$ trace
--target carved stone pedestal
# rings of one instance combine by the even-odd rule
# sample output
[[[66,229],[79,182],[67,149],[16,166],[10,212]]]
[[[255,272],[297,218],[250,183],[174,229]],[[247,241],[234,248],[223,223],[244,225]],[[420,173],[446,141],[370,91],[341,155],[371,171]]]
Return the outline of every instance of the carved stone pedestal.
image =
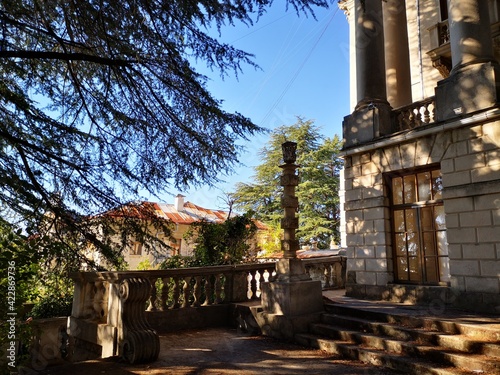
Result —
[[[391,133],[391,113],[392,109],[387,101],[374,100],[372,101],[368,100],[358,105],[352,115],[346,117],[343,122],[344,147],[348,147],[372,141],[377,138]]]
[[[322,312],[323,308],[322,289],[320,281],[307,280],[309,281],[281,282],[268,282],[261,285],[262,294],[261,296],[262,306],[265,312],[272,314],[293,317],[308,314]]]
[[[262,310],[255,314],[256,321],[264,334],[279,338],[292,339],[294,334],[305,331],[310,323],[318,319],[320,314],[323,310],[322,286],[320,281],[312,281],[307,273],[301,260],[297,258],[296,253],[299,247],[299,242],[295,236],[295,232],[299,225],[295,213],[299,206],[297,197],[295,197],[295,187],[300,183],[295,171],[299,166],[295,164],[296,158],[296,142],[286,142],[282,144],[283,152],[283,159],[286,164],[279,166],[284,170],[281,179],[281,184],[284,188],[282,203],[284,210],[284,217],[281,222],[281,226],[284,231],[284,235],[281,245],[284,257],[276,265],[276,281],[261,283],[261,298]]]
[[[500,64],[489,62],[473,64],[455,70],[449,77],[439,82],[436,88],[436,119],[438,122],[465,115],[495,106],[500,99]]]

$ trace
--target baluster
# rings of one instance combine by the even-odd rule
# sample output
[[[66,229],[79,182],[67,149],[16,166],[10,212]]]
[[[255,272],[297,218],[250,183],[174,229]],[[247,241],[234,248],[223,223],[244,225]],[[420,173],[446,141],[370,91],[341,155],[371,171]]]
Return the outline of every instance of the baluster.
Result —
[[[408,111],[406,110],[402,110],[401,112],[402,116],[400,126],[400,130],[404,130],[407,129],[408,123]]]
[[[168,310],[168,304],[169,286],[169,282],[170,278],[169,277],[165,277],[161,279],[163,283],[161,291],[160,310],[160,311],[164,311]]]
[[[211,276],[209,275],[208,274],[205,278],[205,300],[203,304],[203,306],[207,306],[211,304],[212,297],[213,291],[211,280]]]
[[[273,269],[269,277],[269,281],[271,281],[271,282],[276,280],[277,274],[277,273],[275,269]]]
[[[407,128],[408,124],[408,111],[406,110],[402,110],[401,113],[400,129],[398,130],[404,130]]]
[[[147,309],[147,311],[157,311],[156,304],[157,295],[156,284],[157,278],[152,277],[149,280],[151,284],[151,288],[149,300],[149,305]]]
[[[258,298],[260,298],[261,294],[261,287],[260,289],[261,279],[262,277],[260,272],[258,271],[256,271],[255,276],[255,283],[256,287],[255,296]]]
[[[270,274],[268,270],[266,268],[263,273],[262,272],[263,282],[269,282]]]
[[[174,286],[173,287],[173,303],[172,308],[174,308],[175,309],[180,307],[179,301],[180,291],[179,281],[179,277],[173,277]]]
[[[223,301],[226,302],[232,302],[232,300],[231,300],[233,296],[231,294],[233,290],[234,282],[234,273],[233,275],[229,274],[222,274],[223,280],[224,278],[223,289],[223,295],[224,293]]]
[[[415,115],[414,110],[412,107],[409,111],[408,122],[408,128],[411,129],[414,127],[415,123]]]
[[[420,106],[415,109],[416,110],[416,114],[414,122],[414,127],[420,126],[422,123],[422,117],[421,112],[422,106],[421,108]]]
[[[183,293],[183,302],[181,307],[184,308],[185,308],[189,307],[189,303],[190,285],[191,277],[189,276],[184,278]]]
[[[194,300],[192,304],[193,307],[196,307],[200,306],[201,288],[201,276],[195,276],[195,282],[193,294],[194,296]]]
[[[400,129],[398,130],[405,130],[407,127],[407,110],[402,110],[401,113]]]
[[[425,124],[429,124],[430,122],[430,113],[428,108],[431,103],[426,103],[424,107],[424,122]]]
[[[335,286],[341,288],[343,287],[342,276],[342,263],[335,263],[334,267],[333,272],[332,272],[335,279]]]
[[[250,299],[253,299],[257,297],[257,281],[256,276],[257,272],[254,270],[255,271],[250,271],[251,276],[250,285]]]
[[[331,278],[331,268],[329,264],[324,264],[324,272],[325,280],[324,289],[332,287],[331,286],[331,282],[330,284]]]
[[[215,275],[215,294],[214,303],[217,304],[221,303],[222,302],[221,295],[222,290],[222,286],[220,278],[220,275]]]
[[[247,281],[247,291],[246,296],[247,294],[247,299],[252,299],[252,288],[251,286],[252,276],[250,272],[247,275],[246,279]]]

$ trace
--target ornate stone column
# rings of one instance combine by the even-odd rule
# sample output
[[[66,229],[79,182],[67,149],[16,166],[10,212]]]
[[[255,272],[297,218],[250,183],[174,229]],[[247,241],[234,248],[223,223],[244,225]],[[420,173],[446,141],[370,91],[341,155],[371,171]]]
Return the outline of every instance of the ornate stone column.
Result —
[[[295,232],[298,227],[298,219],[295,215],[298,205],[298,200],[295,196],[295,188],[298,184],[299,178],[295,172],[298,167],[295,163],[296,159],[296,150],[297,144],[293,142],[285,142],[282,146],[284,164],[280,166],[283,170],[280,183],[284,188],[282,199],[282,206],[284,210],[284,217],[280,223],[285,233],[281,244],[283,252],[283,258],[276,263],[276,280],[261,284],[262,296],[262,305],[265,313],[270,314],[291,317],[307,314],[317,313],[323,310],[321,281],[312,281],[307,273],[301,260],[297,258],[296,252],[300,246],[295,236]],[[288,335],[282,331],[282,337]],[[281,329],[281,322],[276,330]]]
[[[295,164],[296,158],[296,150],[297,144],[293,142],[286,142],[282,144],[283,159],[284,164],[279,167],[283,169],[283,173],[280,179],[280,183],[283,188],[283,195],[281,201],[281,205],[284,210],[284,216],[280,223],[284,233],[283,239],[281,242],[281,248],[283,252],[283,259],[278,262],[276,268],[278,281],[289,281],[310,280],[301,261],[297,259],[296,251],[299,249],[299,243],[296,237],[296,231],[299,225],[298,219],[295,215],[298,208],[298,199],[295,195],[295,189],[299,182],[299,178],[295,171],[299,166]]]
[[[448,0],[448,4],[450,39],[450,45],[452,57],[452,70],[449,77],[439,82],[436,91],[436,119],[440,121],[467,114],[494,106],[498,102],[499,65],[493,56],[493,52],[488,1],[482,0]]]
[[[386,84],[386,72],[384,46],[384,30],[382,0],[355,0],[354,12],[355,30],[356,64],[357,95],[358,103],[352,115],[344,121],[343,128],[345,147],[347,147],[372,141],[373,139],[391,133],[390,113],[392,109],[387,101]]]

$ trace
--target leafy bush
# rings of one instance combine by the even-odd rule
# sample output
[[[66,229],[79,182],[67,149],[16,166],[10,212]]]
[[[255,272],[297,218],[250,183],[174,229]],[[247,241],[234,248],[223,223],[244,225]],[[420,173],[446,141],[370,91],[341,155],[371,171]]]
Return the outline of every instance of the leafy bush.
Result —
[[[194,256],[200,266],[206,266],[233,264],[237,264],[252,258],[253,256],[249,242],[255,235],[257,228],[252,218],[254,212],[250,211],[244,214],[232,217],[221,223],[202,221],[193,223],[190,229],[185,235],[195,243]]]
[[[34,318],[48,318],[66,316],[72,315],[71,314],[73,298],[71,295],[64,295],[56,297],[52,296],[47,296],[41,299],[33,308],[30,315]]]
[[[168,258],[160,264],[159,269],[168,269],[181,268],[196,267],[201,266],[200,262],[199,262],[192,256],[187,256],[175,255],[173,256]]]

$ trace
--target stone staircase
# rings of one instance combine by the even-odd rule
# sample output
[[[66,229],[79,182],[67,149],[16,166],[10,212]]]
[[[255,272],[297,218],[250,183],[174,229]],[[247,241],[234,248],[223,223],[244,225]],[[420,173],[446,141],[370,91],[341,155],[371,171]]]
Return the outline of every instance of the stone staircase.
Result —
[[[493,375],[500,374],[500,317],[488,317],[448,310],[440,314],[428,314],[422,307],[412,306],[403,306],[391,304],[362,302],[356,304],[326,303],[320,322],[311,324],[309,332],[295,335],[295,341],[302,345],[317,348],[349,358],[396,370],[406,374],[431,375],[455,375],[476,374]]]

